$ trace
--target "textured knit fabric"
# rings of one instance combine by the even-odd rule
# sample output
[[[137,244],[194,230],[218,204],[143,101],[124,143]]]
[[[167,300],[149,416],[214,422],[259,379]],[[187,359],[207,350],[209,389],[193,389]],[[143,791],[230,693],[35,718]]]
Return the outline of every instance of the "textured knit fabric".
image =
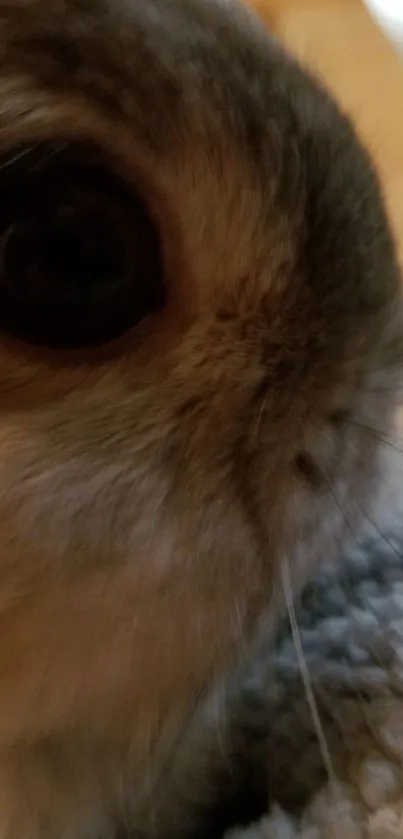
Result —
[[[279,641],[274,657],[262,664],[258,678],[271,706],[271,724],[267,750],[272,808],[262,821],[244,830],[231,831],[231,839],[353,839],[403,839],[403,535],[396,526],[383,537],[374,526],[363,546],[355,545],[345,560],[336,568],[322,570],[304,593],[296,610],[303,649],[332,765],[333,776],[329,776],[305,692],[290,630],[286,628]]]

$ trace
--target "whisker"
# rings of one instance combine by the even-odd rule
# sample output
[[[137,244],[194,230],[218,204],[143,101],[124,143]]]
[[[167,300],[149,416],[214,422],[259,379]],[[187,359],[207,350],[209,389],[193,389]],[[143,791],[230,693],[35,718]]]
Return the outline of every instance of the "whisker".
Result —
[[[325,475],[331,493],[339,511],[344,520],[346,527],[359,551],[369,560],[369,556],[368,552],[365,548],[352,527],[347,515],[343,508],[341,503],[328,476]],[[342,562],[341,564],[341,568],[345,582],[348,586],[351,600],[357,599],[357,596],[354,597],[354,591]],[[383,669],[385,665],[376,652],[372,651],[371,654],[375,662]],[[377,532],[379,532],[376,526],[359,506],[356,500],[356,506],[360,509],[362,513],[374,527]],[[367,607],[371,613],[375,613],[373,608],[368,602]],[[403,555],[397,552],[392,543],[390,543],[391,548],[395,550],[398,556],[402,557]],[[385,537],[385,541],[388,542],[388,541]]]
[[[385,543],[395,554],[398,558],[403,559],[403,552],[399,551],[390,539],[380,530],[378,525],[360,505],[356,499],[355,504],[362,514],[373,528],[377,534]]]
[[[360,553],[369,561],[369,556],[367,551],[359,538],[353,528],[345,510],[335,490],[331,480],[325,471],[323,473],[327,483],[335,504],[344,523],[347,531],[354,544]],[[341,563],[340,570],[343,575],[346,588],[352,601],[357,601],[357,597],[351,582],[345,569],[343,563]]]
[[[0,160],[0,173],[15,166],[20,162],[25,161],[28,157],[29,169],[33,172],[39,170],[54,158],[63,152],[69,145],[67,141],[57,143],[57,145],[46,147],[44,154],[36,154],[40,148],[40,143],[32,144],[16,151],[14,155]]]
[[[12,157],[4,159],[0,164],[0,172],[12,166],[22,160],[30,154],[36,146],[30,146],[25,148],[24,148],[15,153]]]
[[[331,480],[324,469],[323,474],[325,478],[330,492],[341,516],[348,532],[357,547],[361,551],[365,554],[366,553],[359,539],[354,531],[341,503],[340,499],[337,494],[335,490]]]
[[[403,454],[403,447],[397,445],[397,444],[383,436],[380,431],[377,430],[356,421],[350,420],[345,419],[344,422],[349,425],[359,428],[376,439],[380,442],[389,447]]]
[[[256,417],[253,429],[252,436],[255,443],[258,441],[258,437],[261,424],[264,412],[267,406],[268,400],[268,395],[266,394],[262,399],[258,409],[256,413]]]
[[[296,615],[293,597],[290,569],[287,558],[284,558],[281,566],[282,582],[285,598],[286,606],[289,617],[292,636],[302,680],[315,731],[321,754],[329,780],[333,786],[336,782],[336,775],[328,744],[320,716],[318,705],[315,696],[302,644],[301,636]]]
[[[67,149],[69,145],[68,141],[62,141],[64,142],[59,142],[55,145],[51,147],[46,148],[46,154],[40,157],[35,161],[33,161],[32,167],[32,171],[39,170],[42,168],[55,158],[56,158],[61,154]],[[36,145],[29,148],[28,153],[35,152],[38,148],[40,144],[36,144]]]
[[[318,685],[317,691],[336,731],[343,744],[343,749],[346,754],[352,755],[355,745],[351,746],[356,742],[352,736],[352,730],[351,723],[346,726],[346,721],[343,717],[343,706],[340,706],[332,693],[322,686]],[[364,695],[362,691],[355,687],[354,690],[354,700],[360,716],[359,722],[365,731],[373,740],[378,742],[378,747],[384,756],[388,758],[387,748],[380,742],[376,728],[367,710],[368,706],[368,700]],[[357,728],[354,723],[354,730]]]

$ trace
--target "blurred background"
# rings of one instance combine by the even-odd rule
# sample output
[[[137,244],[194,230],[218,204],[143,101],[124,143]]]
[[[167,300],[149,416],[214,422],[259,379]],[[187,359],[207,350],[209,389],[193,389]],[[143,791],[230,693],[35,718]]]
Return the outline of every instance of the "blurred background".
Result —
[[[366,0],[367,5],[371,12],[375,17],[387,35],[393,41],[397,48],[403,52],[403,4],[402,0]]]

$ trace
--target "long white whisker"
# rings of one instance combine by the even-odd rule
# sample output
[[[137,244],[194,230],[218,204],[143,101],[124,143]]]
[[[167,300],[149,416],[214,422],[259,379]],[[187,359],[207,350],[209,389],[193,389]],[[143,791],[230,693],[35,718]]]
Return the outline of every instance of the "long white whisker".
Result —
[[[289,617],[292,636],[302,680],[315,731],[323,761],[330,781],[333,785],[336,781],[336,774],[322,723],[320,717],[319,711],[303,649],[301,637],[295,610],[292,589],[291,576],[289,564],[287,558],[284,558],[281,566],[282,582],[285,598],[286,605]]]

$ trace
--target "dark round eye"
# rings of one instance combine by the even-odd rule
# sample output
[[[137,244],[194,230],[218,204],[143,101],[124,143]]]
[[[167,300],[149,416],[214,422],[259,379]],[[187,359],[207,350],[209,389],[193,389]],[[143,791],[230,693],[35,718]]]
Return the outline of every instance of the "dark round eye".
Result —
[[[0,329],[31,343],[52,347],[76,348],[101,344],[121,335],[163,304],[164,288],[160,246],[156,228],[142,199],[138,196],[105,166],[73,147],[57,151],[43,148],[15,153],[5,160],[0,160]]]

